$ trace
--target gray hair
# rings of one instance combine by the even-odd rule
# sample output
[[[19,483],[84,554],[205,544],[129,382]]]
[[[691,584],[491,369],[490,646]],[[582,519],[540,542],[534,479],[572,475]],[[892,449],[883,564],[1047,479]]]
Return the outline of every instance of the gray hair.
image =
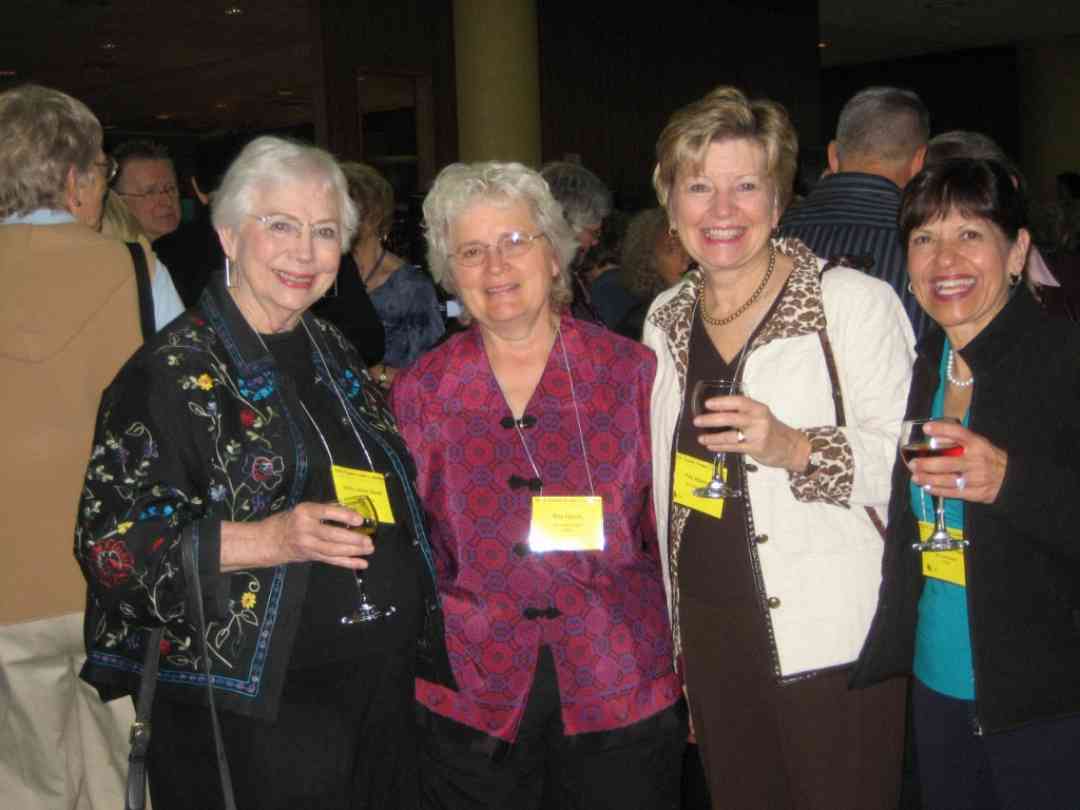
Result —
[[[288,184],[320,180],[335,193],[341,218],[341,249],[343,253],[349,248],[358,225],[358,212],[348,193],[347,181],[335,158],[325,150],[292,140],[274,136],[261,136],[251,141],[240,153],[226,172],[211,202],[212,222],[215,228],[238,228],[244,219],[252,213],[257,195],[266,189]]]
[[[877,86],[866,88],[855,94],[844,106],[839,116],[836,133],[837,148],[840,158],[863,157],[889,162],[897,162],[910,159],[920,147],[926,145],[930,129],[929,111],[917,94],[911,91],[893,87]]]
[[[541,168],[540,174],[547,182],[553,196],[563,208],[564,215],[576,233],[586,228],[598,225],[610,214],[613,207],[611,192],[599,177],[579,164],[561,161],[555,161],[547,164]]]
[[[435,280],[451,294],[455,294],[449,236],[452,223],[471,206],[480,202],[503,206],[519,201],[526,203],[539,230],[545,234],[553,250],[560,271],[552,286],[551,301],[553,309],[560,311],[572,300],[572,287],[568,268],[578,248],[575,236],[548,184],[539,173],[519,163],[479,162],[470,164],[458,163],[449,165],[440,172],[423,204],[429,268]]]
[[[38,85],[26,84],[0,94],[0,218],[29,212],[38,208],[66,210],[65,192],[68,173],[73,166],[80,180],[90,174],[101,149],[103,134],[99,121],[85,104],[65,93]]]
[[[924,167],[936,165],[946,160],[956,158],[966,158],[995,161],[1003,165],[1022,191],[1025,185],[1023,175],[1019,168],[993,139],[986,135],[978,132],[961,130],[953,130],[935,136],[929,140]]]

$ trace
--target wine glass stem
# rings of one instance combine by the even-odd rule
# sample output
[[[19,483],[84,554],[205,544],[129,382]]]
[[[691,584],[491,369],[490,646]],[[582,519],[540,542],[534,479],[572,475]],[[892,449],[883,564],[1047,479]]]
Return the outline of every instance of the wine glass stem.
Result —
[[[715,454],[714,458],[713,477],[714,480],[723,480],[722,475],[722,470],[724,469],[726,457],[726,453],[721,452]]]
[[[945,511],[944,496],[936,496],[936,510],[935,529],[938,534],[943,534],[946,532],[945,519]]]

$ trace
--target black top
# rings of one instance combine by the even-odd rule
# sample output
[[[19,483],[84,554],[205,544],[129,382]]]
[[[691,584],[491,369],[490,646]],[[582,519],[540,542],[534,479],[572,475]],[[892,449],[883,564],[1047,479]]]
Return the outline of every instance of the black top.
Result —
[[[964,534],[972,543],[964,552],[978,722],[986,732],[1007,730],[1031,722],[1080,713],[1080,546],[1074,536],[1080,517],[1080,362],[1080,330],[1071,322],[1046,318],[1027,292],[1021,287],[1002,311],[960,352],[975,376],[969,428],[1009,454],[1003,484],[994,504],[965,503]],[[919,601],[924,583],[919,556],[909,548],[917,530],[908,492],[909,473],[898,459],[894,469],[881,592],[876,614],[853,677],[853,686],[865,686],[912,670]],[[919,346],[906,413],[908,417],[926,414],[938,385],[944,335],[937,329]]]
[[[209,207],[199,204],[193,220],[183,223],[175,231],[160,238],[153,243],[153,251],[168,269],[185,308],[192,308],[198,301],[211,276],[224,269],[224,255],[218,235],[211,224]]]
[[[396,523],[380,525],[375,538],[376,551],[367,558],[371,566],[363,573],[369,600],[379,607],[394,604],[395,614],[367,623],[341,625],[340,618],[353,610],[358,596],[354,576],[350,570],[318,562],[310,563],[311,571],[300,623],[291,655],[290,669],[317,668],[327,663],[383,655],[387,650],[403,648],[414,642],[420,632],[421,610],[421,565],[418,547],[412,543],[408,512],[397,477],[387,472],[387,486]],[[318,431],[305,413],[298,418],[309,452],[309,475],[301,501],[327,502],[335,499],[335,491],[330,468],[332,463],[357,469],[370,469],[366,457],[332,389],[321,383],[326,375],[316,375],[320,362],[302,326],[288,333],[263,336],[279,370],[290,378],[298,397],[318,426]],[[374,442],[366,443],[376,471],[392,470],[384,451]],[[332,462],[323,444],[323,437],[333,456]]]
[[[383,361],[385,349],[385,333],[383,325],[360,277],[356,263],[351,254],[346,253],[342,257],[335,286],[312,309],[313,313],[337,326],[358,351],[368,367]]]

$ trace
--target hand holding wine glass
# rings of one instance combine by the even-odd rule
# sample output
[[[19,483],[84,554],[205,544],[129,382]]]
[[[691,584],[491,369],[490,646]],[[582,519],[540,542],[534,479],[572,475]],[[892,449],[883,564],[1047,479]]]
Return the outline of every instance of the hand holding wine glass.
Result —
[[[935,421],[959,423],[951,417],[909,419],[903,422],[898,441],[901,458],[913,473],[913,480],[918,485],[914,463],[924,459],[954,459],[964,454],[964,446],[957,441],[944,435],[933,435],[933,429],[927,430]],[[947,551],[961,549],[968,545],[968,540],[954,540],[948,532],[945,522],[944,494],[935,496],[935,522],[933,530],[927,541],[913,544],[912,549],[924,551]],[[962,489],[964,480],[962,473],[954,473],[954,483],[959,483]]]
[[[939,459],[928,457],[908,465],[913,474],[913,481],[932,495],[958,499],[973,503],[995,503],[1003,484],[1009,455],[980,435],[963,426],[956,419],[937,419],[925,426],[926,435],[938,441],[956,442],[963,449],[961,453]]]
[[[702,416],[711,412],[705,403],[711,399],[742,394],[741,384],[735,379],[715,379],[713,380],[700,380],[695,383],[692,393],[692,411],[694,416]],[[741,497],[742,493],[739,489],[727,485],[725,478],[726,452],[718,452],[714,454],[713,472],[710,481],[704,486],[694,490],[694,496],[713,499]],[[736,435],[742,437],[741,431],[736,430]]]

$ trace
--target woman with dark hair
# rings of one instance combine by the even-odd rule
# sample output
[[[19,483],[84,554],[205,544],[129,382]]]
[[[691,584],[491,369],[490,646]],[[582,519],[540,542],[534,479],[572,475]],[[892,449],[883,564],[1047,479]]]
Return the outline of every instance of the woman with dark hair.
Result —
[[[915,738],[926,809],[1075,808],[1077,799],[1075,767],[1080,738],[1080,554],[1072,530],[1078,523],[1080,408],[1080,332],[1072,323],[1045,319],[1020,280],[1029,242],[1022,195],[1003,166],[982,160],[955,159],[928,166],[905,189],[899,225],[907,245],[910,282],[918,302],[940,327],[920,344],[905,418],[934,417],[925,430],[930,442],[961,448],[958,453],[895,464],[879,607],[852,680],[855,686],[867,686],[899,674],[914,673],[913,702]],[[929,551],[924,543],[936,519],[930,498],[943,497],[947,532],[965,545],[954,551]]]

